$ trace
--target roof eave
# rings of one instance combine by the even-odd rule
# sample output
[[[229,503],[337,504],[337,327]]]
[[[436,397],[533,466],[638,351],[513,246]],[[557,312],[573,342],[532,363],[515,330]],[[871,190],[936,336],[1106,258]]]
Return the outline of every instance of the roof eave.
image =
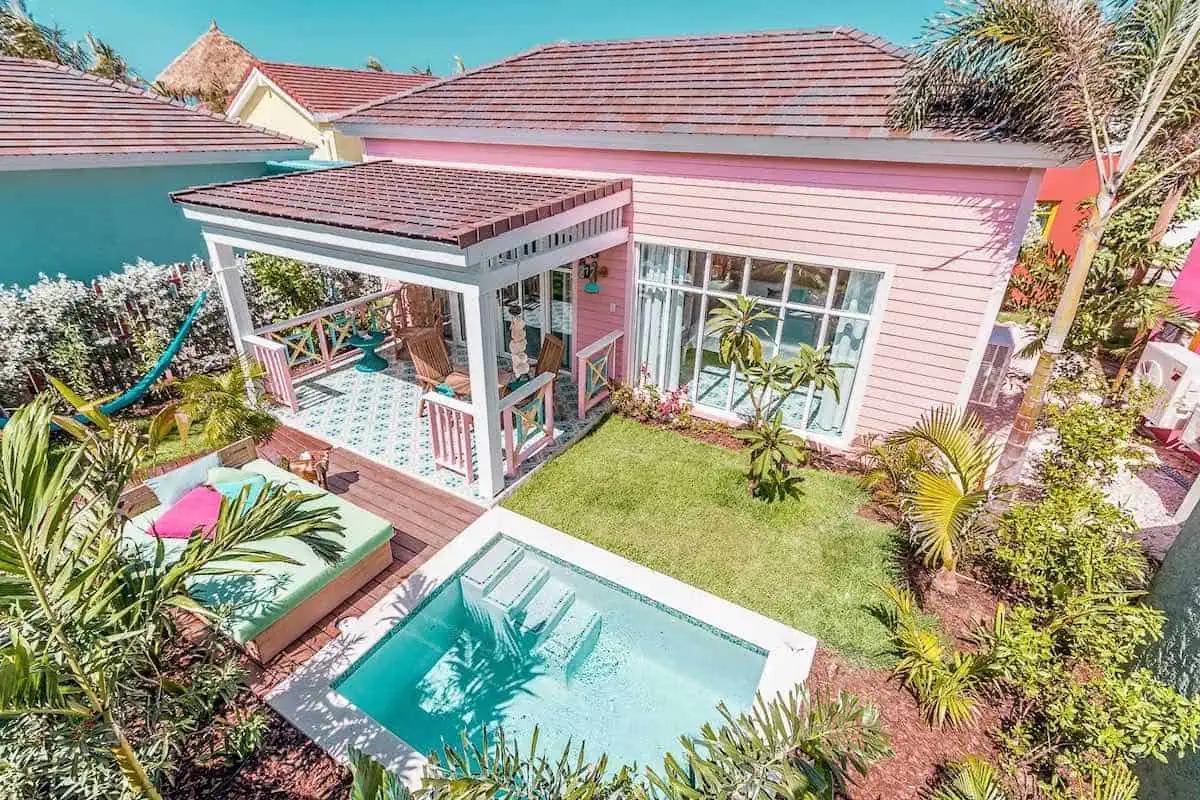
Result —
[[[307,159],[312,153],[312,146],[304,148],[290,148],[171,152],[112,153],[14,156],[0,154],[0,171],[39,171],[61,169],[146,167],[249,163],[303,159]]]
[[[1070,163],[1069,159],[1047,147],[1024,143],[955,140],[920,135],[906,136],[838,137],[800,137],[796,136],[572,131],[514,128],[485,128],[416,126],[364,121],[352,121],[344,118],[336,122],[336,128],[343,133],[368,139],[402,139],[472,143],[657,151],[667,152],[882,161],[913,163],[1041,168],[1059,167]]]

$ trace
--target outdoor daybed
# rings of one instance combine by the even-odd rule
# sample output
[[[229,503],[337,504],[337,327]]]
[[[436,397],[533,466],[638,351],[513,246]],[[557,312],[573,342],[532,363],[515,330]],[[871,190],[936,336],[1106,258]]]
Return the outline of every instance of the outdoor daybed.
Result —
[[[264,476],[271,484],[287,484],[303,492],[321,495],[311,503],[336,509],[345,534],[336,538],[346,549],[338,564],[324,564],[308,546],[292,538],[283,538],[262,543],[255,547],[288,556],[300,565],[280,563],[257,564],[229,562],[231,569],[243,568],[260,574],[200,576],[190,583],[192,594],[201,604],[213,608],[225,606],[234,609],[221,628],[259,662],[267,662],[391,564],[391,523],[311,484],[257,456],[253,440],[245,439],[218,451],[220,465]],[[150,487],[144,484],[127,490],[121,500],[122,509],[130,517],[122,536],[144,552],[152,553],[157,541],[162,541],[168,559],[177,558],[186,543],[186,539],[158,538],[149,530],[166,511]]]

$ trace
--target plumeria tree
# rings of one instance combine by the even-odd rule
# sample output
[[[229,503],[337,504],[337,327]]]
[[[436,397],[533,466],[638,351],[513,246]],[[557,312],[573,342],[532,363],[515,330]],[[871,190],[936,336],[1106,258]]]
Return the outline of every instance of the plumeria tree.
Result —
[[[1053,364],[1064,348],[1092,264],[1111,218],[1168,178],[1189,171],[1200,156],[1200,147],[1190,138],[1200,117],[1200,4],[1186,0],[967,0],[932,18],[918,44],[894,111],[894,122],[905,129],[938,128],[983,139],[1011,139],[1047,143],[1069,156],[1093,158],[1100,188],[1084,228],[1044,346],[1001,459],[1000,475],[1014,479],[1020,472],[1029,438],[1043,406]],[[1158,163],[1157,169],[1140,180],[1128,180],[1134,166],[1148,160]]]

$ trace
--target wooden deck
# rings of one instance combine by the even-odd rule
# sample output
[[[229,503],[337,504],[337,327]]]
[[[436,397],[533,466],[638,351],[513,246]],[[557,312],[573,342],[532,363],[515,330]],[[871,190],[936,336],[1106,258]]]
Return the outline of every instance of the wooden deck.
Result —
[[[358,506],[391,521],[394,531],[391,545],[394,560],[392,566],[311,629],[252,678],[252,687],[256,693],[264,694],[339,634],[336,622],[345,617],[361,615],[483,513],[484,509],[460,497],[440,490],[336,446],[329,456],[328,489]],[[294,458],[304,451],[330,448],[330,444],[287,426],[280,426],[269,441],[259,445],[259,455],[277,464],[281,457]]]

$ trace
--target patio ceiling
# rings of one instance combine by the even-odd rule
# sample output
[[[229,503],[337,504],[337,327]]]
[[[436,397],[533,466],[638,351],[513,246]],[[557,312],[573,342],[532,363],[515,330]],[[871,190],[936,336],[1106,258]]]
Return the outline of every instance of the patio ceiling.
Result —
[[[352,166],[185,189],[171,194],[187,216],[202,223],[206,238],[217,243],[289,256],[400,280],[414,280],[440,288],[454,289],[458,283],[491,288],[627,241],[629,232],[622,211],[631,199],[630,179],[599,179],[458,168],[376,161]]]

